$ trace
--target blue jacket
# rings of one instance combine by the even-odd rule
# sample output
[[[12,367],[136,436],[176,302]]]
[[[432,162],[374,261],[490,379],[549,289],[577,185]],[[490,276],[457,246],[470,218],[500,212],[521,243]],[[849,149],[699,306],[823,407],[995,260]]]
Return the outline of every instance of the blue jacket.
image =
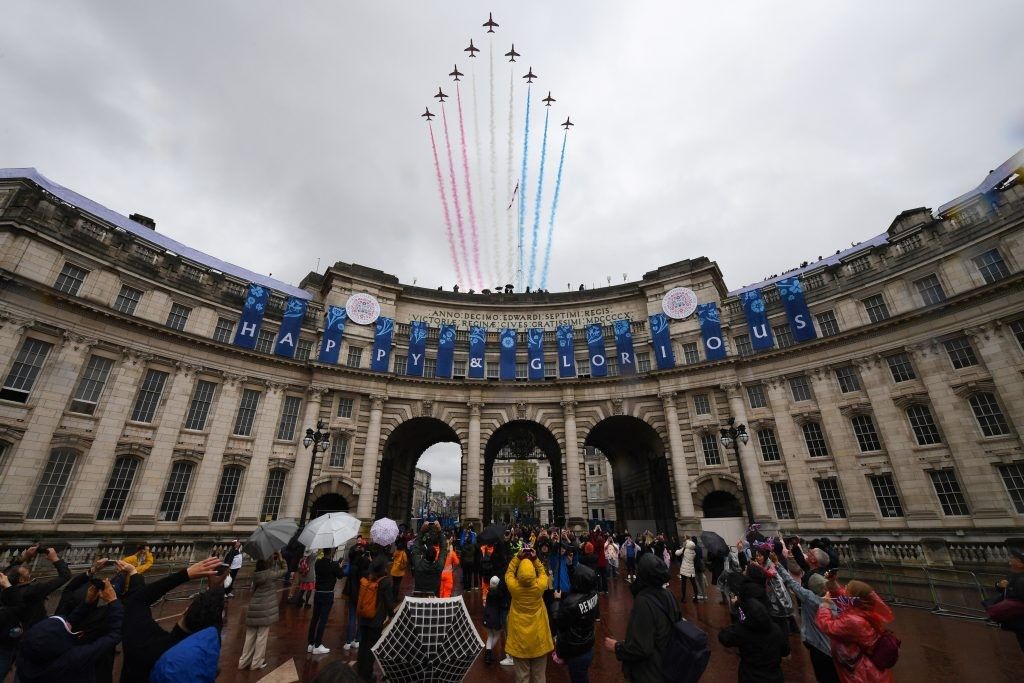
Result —
[[[568,564],[565,560],[566,556],[559,553],[552,553],[549,558],[549,564],[551,580],[550,590],[559,591],[567,595],[571,587]],[[578,565],[578,555],[574,554],[573,566]]]
[[[155,664],[150,675],[150,683],[179,683],[183,681],[194,683],[216,683],[221,645],[218,630],[211,626],[187,637],[166,651]]]

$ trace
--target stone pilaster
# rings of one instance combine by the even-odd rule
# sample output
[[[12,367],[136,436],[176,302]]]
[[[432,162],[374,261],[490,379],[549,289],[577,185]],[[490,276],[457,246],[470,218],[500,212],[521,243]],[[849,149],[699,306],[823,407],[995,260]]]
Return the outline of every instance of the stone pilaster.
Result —
[[[669,434],[670,455],[675,483],[676,509],[679,517],[677,524],[682,527],[682,531],[688,531],[695,530],[699,525],[699,521],[696,517],[692,494],[690,490],[690,474],[687,469],[685,454],[675,401],[676,393],[668,391],[658,394],[662,400],[666,423]]]
[[[269,471],[269,463],[284,396],[283,385],[272,382],[264,382],[265,387],[252,432],[253,436],[251,444],[252,460],[245,473],[243,487],[236,500],[236,509],[235,522],[240,526],[252,525],[259,522]]]
[[[569,397],[559,402],[563,409],[563,414],[565,438],[565,464],[568,511],[568,522],[569,526],[578,525],[586,526],[586,519],[584,514],[582,489],[583,485],[582,476],[580,468],[580,453],[578,444],[575,411],[578,402]]]
[[[467,523],[477,525],[482,521],[483,511],[481,503],[482,480],[481,465],[481,446],[480,423],[481,410],[484,404],[478,401],[471,400],[467,404],[469,416],[468,442],[466,450],[466,484],[464,509]]]
[[[374,513],[373,502],[380,452],[380,431],[384,404],[388,397],[381,395],[372,395],[369,397],[371,404],[371,409],[364,450],[362,468],[360,480],[361,484],[356,516],[365,522],[372,519]]]
[[[315,466],[315,459],[312,447],[306,448],[302,442],[307,428],[315,429],[319,418],[322,402],[324,397],[328,391],[326,387],[314,385],[308,387],[303,420],[296,428],[296,443],[294,449],[294,466],[290,474],[286,498],[282,507],[284,511],[283,517],[300,519],[311,468]]]
[[[775,518],[770,514],[765,489],[756,455],[752,448],[740,445],[740,467],[743,468],[754,514],[756,520],[772,520]],[[746,424],[747,420],[744,400],[742,394],[742,386],[737,383],[727,383],[720,386],[727,396],[731,413],[737,424]]]

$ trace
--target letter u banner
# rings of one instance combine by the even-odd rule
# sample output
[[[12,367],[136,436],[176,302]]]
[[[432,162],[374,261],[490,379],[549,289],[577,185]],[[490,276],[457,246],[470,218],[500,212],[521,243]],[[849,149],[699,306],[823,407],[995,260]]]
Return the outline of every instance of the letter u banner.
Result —
[[[795,339],[798,342],[808,341],[817,338],[811,315],[806,302],[801,281],[798,276],[778,280],[776,285]]]
[[[529,380],[544,380],[544,363],[543,340],[544,331],[540,328],[530,328],[527,332],[528,351],[529,363],[528,376]]]
[[[771,349],[774,345],[773,338],[766,314],[766,308],[761,296],[760,290],[754,289],[741,294],[743,307],[747,320],[752,347],[756,351]]]
[[[329,306],[325,316],[325,328],[319,353],[318,360],[323,363],[337,364],[338,362],[342,337],[347,319],[347,314],[344,307]]]
[[[377,319],[375,330],[374,342],[372,350],[371,369],[376,372],[388,372],[388,367],[392,344],[394,324],[393,319],[382,316]]]
[[[446,378],[450,379],[453,374],[453,369],[454,351],[456,339],[456,329],[454,325],[442,325],[439,331],[437,361],[435,377]]]
[[[307,301],[295,297],[289,297],[286,304],[285,310],[275,346],[275,355],[290,358],[294,357],[297,343],[301,330],[301,326],[306,312]]]
[[[567,325],[563,325],[556,328],[556,336],[558,344],[558,374],[559,378],[576,378],[576,369],[574,353],[574,340],[572,327]]]
[[[714,302],[698,304],[696,310],[701,330],[706,360],[720,360],[726,358],[726,352],[721,329],[719,312]]]
[[[468,377],[474,379],[481,379],[485,378],[485,361],[486,329],[478,326],[474,326],[470,328],[469,366],[467,373]]]
[[[620,375],[633,375],[636,371],[634,352],[633,340],[630,321],[621,319],[614,321],[614,329],[618,364]]]
[[[588,348],[590,359],[590,372],[592,377],[606,377],[608,372],[603,330],[601,324],[590,324],[586,329]]]
[[[667,316],[662,312],[649,317],[653,350],[655,357],[657,370],[675,368],[675,359],[670,337],[669,321]]]
[[[254,283],[250,283],[234,341],[234,345],[244,348],[251,349],[255,347],[269,297],[269,291],[264,287]]]
[[[424,364],[426,344],[428,331],[427,324],[421,321],[412,321],[410,325],[409,336],[408,356],[406,368],[406,375],[411,376],[423,377],[424,372]]]
[[[515,380],[516,374],[517,331],[513,329],[507,328],[501,330],[499,335],[500,343],[500,353],[499,376],[500,380]]]

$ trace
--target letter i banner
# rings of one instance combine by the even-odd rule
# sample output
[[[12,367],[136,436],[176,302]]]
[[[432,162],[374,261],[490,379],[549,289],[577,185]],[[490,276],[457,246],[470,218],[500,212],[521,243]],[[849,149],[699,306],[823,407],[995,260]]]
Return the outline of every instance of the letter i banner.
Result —
[[[500,343],[500,353],[499,376],[500,380],[515,380],[516,373],[517,333],[515,329],[506,328],[501,330],[499,335]]]
[[[342,337],[347,319],[347,313],[345,307],[329,306],[325,315],[325,327],[318,357],[319,362],[334,364],[338,363]]]
[[[248,349],[254,349],[257,342],[258,335],[269,298],[269,290],[261,285],[250,282],[245,302],[234,341],[234,345]]]
[[[741,293],[742,304],[747,320],[752,346],[755,351],[771,349],[774,345],[772,333],[768,321],[764,302],[758,289]]]
[[[701,330],[706,360],[722,360],[727,356],[723,340],[719,312],[714,301],[697,305],[696,311]]]
[[[600,324],[590,324],[586,329],[588,349],[590,358],[590,373],[592,377],[604,377],[608,375],[603,329]]]
[[[657,370],[675,368],[675,360],[670,335],[669,319],[665,313],[659,313],[649,317],[651,333],[651,339]]]
[[[374,342],[372,350],[371,369],[376,372],[388,372],[388,368],[392,344],[394,324],[393,319],[381,316],[376,322]]]
[[[631,325],[629,320],[620,319],[613,322],[616,345],[617,357],[620,375],[633,375],[636,371],[635,358]]]
[[[485,359],[486,329],[478,326],[474,326],[470,328],[469,364],[467,376],[472,379],[481,379],[485,378]]]
[[[817,338],[815,330],[799,276],[795,276],[777,281],[776,285],[790,325],[794,338],[798,342],[808,341]]]
[[[295,297],[288,297],[281,325],[275,345],[275,355],[293,359],[298,339],[300,335],[302,323],[306,313],[307,301]]]
[[[558,378],[575,378],[577,374],[574,353],[574,336],[572,327],[567,325],[563,325],[556,328],[556,337],[558,345]]]
[[[411,376],[422,377],[424,373],[424,366],[426,343],[428,332],[428,328],[427,323],[420,321],[412,321],[410,325],[408,345],[408,356],[406,368],[406,375]]]
[[[528,376],[529,380],[544,380],[544,363],[543,340],[544,331],[540,328],[531,328],[527,330],[528,351],[529,363]]]
[[[437,359],[435,377],[451,379],[453,374],[454,351],[456,340],[456,329],[454,325],[442,325],[439,330]]]

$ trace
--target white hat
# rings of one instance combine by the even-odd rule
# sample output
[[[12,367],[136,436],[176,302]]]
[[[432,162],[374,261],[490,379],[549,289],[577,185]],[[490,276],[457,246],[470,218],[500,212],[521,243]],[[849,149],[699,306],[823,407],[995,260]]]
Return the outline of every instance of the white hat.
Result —
[[[495,589],[499,586],[500,582],[500,578],[497,576],[492,576],[489,582],[490,589]]]

